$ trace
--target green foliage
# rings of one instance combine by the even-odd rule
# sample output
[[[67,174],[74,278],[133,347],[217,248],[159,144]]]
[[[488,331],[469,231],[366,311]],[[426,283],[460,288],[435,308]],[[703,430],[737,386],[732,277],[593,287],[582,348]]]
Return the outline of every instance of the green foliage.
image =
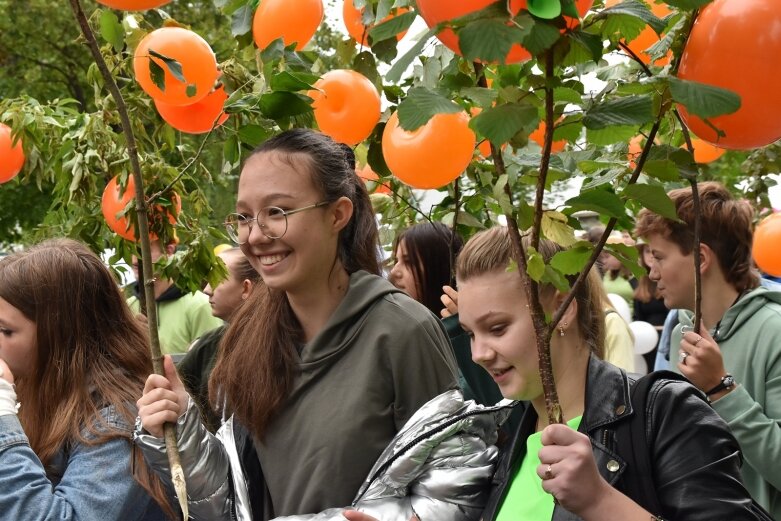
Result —
[[[592,246],[577,240],[581,225],[572,215],[581,210],[598,211],[602,220],[617,219],[617,229],[631,229],[636,212],[644,208],[675,218],[666,190],[693,176],[722,181],[760,204],[767,204],[768,173],[779,170],[778,146],[746,154],[731,152],[718,162],[701,168],[681,146],[684,136],[670,109],[679,103],[690,113],[707,119],[739,109],[740,98],[727,90],[674,78],[675,67],[651,68],[652,78],[636,63],[605,60],[621,41],[632,41],[648,26],[664,37],[649,50],[656,57],[673,50],[676,64],[690,24],[690,11],[706,5],[708,0],[667,0],[677,11],[664,19],[657,18],[642,0],[627,0],[606,10],[600,1],[576,27],[557,16],[537,10],[550,5],[573,16],[573,1],[533,3],[511,19],[504,2],[495,2],[483,10],[407,37],[406,48],[400,47],[394,35],[409,28],[418,14],[408,0],[360,0],[366,22],[376,24],[369,32],[369,47],[363,47],[324,22],[307,50],[299,52],[278,40],[259,52],[252,43],[251,22],[258,0],[217,0],[197,3],[173,2],[162,9],[138,13],[112,11],[83,0],[104,55],[129,107],[149,196],[170,187],[183,197],[183,211],[175,225],[182,252],[160,269],[189,289],[220,276],[211,248],[226,239],[219,222],[233,208],[239,167],[252,149],[277,132],[296,126],[315,126],[309,92],[322,73],[348,67],[364,74],[385,95],[384,116],[370,137],[355,149],[361,164],[368,163],[394,192],[372,196],[386,250],[399,230],[423,219],[440,220],[466,236],[496,223],[502,214],[513,216],[525,229],[534,223],[534,198],[539,185],[542,194],[539,235],[571,248],[546,264],[538,252],[528,251],[527,268],[532,278],[564,290],[592,253]],[[129,174],[125,140],[114,105],[67,9],[53,10],[49,2],[0,0],[5,17],[0,22],[0,120],[22,130],[28,160],[22,177],[0,187],[0,242],[9,245],[53,235],[77,236],[99,251],[111,246],[127,261],[136,246],[118,238],[104,225],[99,198],[110,177]],[[222,73],[220,80],[230,95],[225,107],[230,118],[226,124],[200,137],[181,134],[163,122],[133,78],[132,53],[145,33],[167,24],[186,24],[213,45]],[[401,128],[415,130],[437,113],[451,113],[480,108],[469,124],[479,141],[489,140],[501,162],[478,154],[456,183],[440,188],[435,196],[408,188],[391,175],[382,152],[382,132],[391,111],[398,111]],[[548,109],[553,110],[554,141],[567,140],[567,149],[543,158],[543,147],[531,137]],[[627,142],[658,124],[657,141],[649,146],[639,173],[627,159]],[[173,59],[150,50],[163,64],[150,67],[153,80],[161,86],[165,70],[181,77],[181,66]],[[434,35],[447,24],[458,35],[463,58],[440,45]],[[504,64],[509,49],[520,43],[534,56],[528,63]],[[635,249],[611,245],[609,250],[630,266],[637,261]],[[409,6],[412,10],[382,23],[392,8]],[[566,198],[560,190],[580,183],[580,193]],[[170,236],[174,229],[158,219],[159,234]],[[170,205],[170,194],[164,193],[152,203]],[[552,60],[553,75],[545,75],[545,59]],[[329,0],[330,9],[340,10],[341,2]],[[596,90],[591,86],[594,76],[603,82]]]

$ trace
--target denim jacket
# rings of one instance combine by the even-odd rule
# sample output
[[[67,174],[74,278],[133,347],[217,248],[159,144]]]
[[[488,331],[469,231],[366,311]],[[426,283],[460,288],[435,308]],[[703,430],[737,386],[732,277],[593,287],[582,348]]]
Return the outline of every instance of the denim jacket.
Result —
[[[0,415],[0,520],[113,521],[163,521],[165,517],[159,507],[133,478],[130,467],[131,444],[129,439],[115,438],[98,445],[87,445],[76,442],[62,447],[46,470],[32,449],[16,415]],[[100,411],[107,424],[130,432],[131,428],[110,406]]]

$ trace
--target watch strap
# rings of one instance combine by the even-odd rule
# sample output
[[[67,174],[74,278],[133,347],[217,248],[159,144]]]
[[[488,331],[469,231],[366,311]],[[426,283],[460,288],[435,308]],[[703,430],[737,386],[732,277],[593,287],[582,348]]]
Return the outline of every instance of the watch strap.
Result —
[[[723,390],[731,388],[734,386],[734,379],[731,374],[728,373],[721,378],[721,382],[717,385],[705,393],[708,397]]]

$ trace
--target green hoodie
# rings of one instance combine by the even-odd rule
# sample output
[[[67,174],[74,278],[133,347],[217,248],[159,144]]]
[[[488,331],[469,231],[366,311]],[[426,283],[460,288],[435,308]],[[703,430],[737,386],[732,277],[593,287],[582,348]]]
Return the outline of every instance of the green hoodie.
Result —
[[[716,328],[710,332],[721,349],[726,370],[734,376],[738,385],[734,390],[713,403],[714,410],[727,422],[740,445],[745,460],[742,470],[745,485],[756,501],[768,510],[775,519],[781,519],[781,293],[760,287],[746,294],[727,310]],[[693,322],[692,312],[682,310],[679,314],[680,323],[672,334],[670,359],[672,368],[676,369],[683,325],[691,326]]]
[[[447,390],[457,388],[456,365],[448,339],[440,321],[426,308],[380,277],[360,271],[351,275],[349,290],[322,331],[301,349],[300,371],[284,409],[274,420],[263,440],[254,440],[276,516],[318,512],[327,508],[350,504],[376,460],[397,432],[418,408],[435,396]]]

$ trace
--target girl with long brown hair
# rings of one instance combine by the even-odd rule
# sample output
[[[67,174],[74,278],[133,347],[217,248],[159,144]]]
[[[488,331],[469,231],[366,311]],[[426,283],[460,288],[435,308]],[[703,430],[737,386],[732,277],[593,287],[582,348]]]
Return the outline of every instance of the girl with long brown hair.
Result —
[[[119,288],[102,261],[80,242],[64,239],[46,241],[23,252],[10,255],[0,261],[0,463],[0,511],[3,519],[31,519],[148,521],[175,517],[159,479],[149,472],[140,454],[133,450],[130,438],[136,412],[134,401],[152,367],[145,333],[126,305]]]
[[[378,456],[411,415],[425,402],[447,389],[456,387],[455,362],[441,323],[429,310],[380,277],[378,233],[368,194],[355,169],[353,151],[322,134],[306,129],[293,129],[266,141],[246,161],[239,180],[237,211],[226,218],[226,229],[264,280],[265,287],[255,291],[230,321],[210,383],[210,398],[229,418],[214,438],[202,425],[168,359],[166,377],[151,375],[138,405],[143,430],[136,437],[150,463],[167,473],[167,461],[162,450],[162,427],[165,422],[176,422],[193,519],[267,519],[277,516],[315,512],[350,503]]]

